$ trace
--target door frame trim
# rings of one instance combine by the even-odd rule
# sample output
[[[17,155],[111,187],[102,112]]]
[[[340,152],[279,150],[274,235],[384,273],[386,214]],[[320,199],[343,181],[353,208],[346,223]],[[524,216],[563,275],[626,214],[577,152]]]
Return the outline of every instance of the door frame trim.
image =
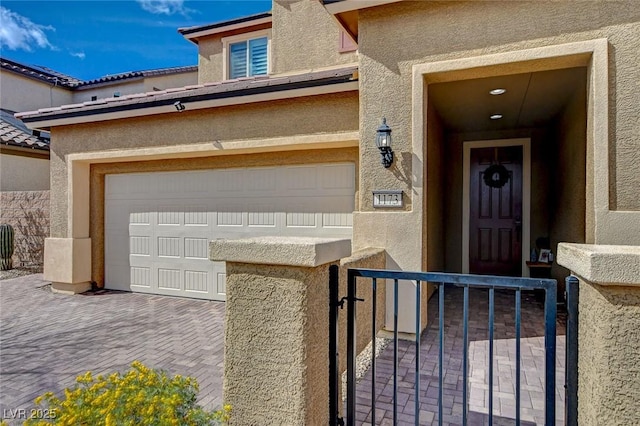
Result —
[[[462,274],[469,274],[469,255],[470,251],[469,242],[470,210],[470,153],[471,149],[493,147],[522,146],[523,151],[522,200],[522,231],[521,268],[523,277],[529,277],[529,272],[526,263],[529,257],[530,237],[531,231],[530,227],[531,217],[531,138],[518,138],[514,139],[508,139],[473,141],[463,141],[463,177],[462,200],[463,211],[462,218]]]

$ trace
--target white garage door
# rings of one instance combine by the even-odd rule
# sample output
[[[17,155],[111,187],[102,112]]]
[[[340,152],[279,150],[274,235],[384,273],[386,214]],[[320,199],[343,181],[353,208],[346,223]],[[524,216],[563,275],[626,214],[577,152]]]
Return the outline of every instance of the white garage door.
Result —
[[[218,300],[225,299],[225,267],[223,262],[211,262],[208,258],[209,240],[278,235],[338,237],[351,238],[355,187],[355,168],[353,164],[328,164],[321,165],[194,171],[107,175],[105,193],[105,287],[110,289]]]

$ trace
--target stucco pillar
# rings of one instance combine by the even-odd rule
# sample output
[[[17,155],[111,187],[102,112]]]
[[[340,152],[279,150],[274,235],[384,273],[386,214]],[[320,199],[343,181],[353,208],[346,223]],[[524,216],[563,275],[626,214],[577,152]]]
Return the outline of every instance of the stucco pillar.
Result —
[[[91,238],[46,238],[44,250],[44,279],[52,282],[52,287],[53,291],[63,293],[72,294],[85,292],[91,288]]]
[[[213,241],[210,246],[210,259],[217,261],[226,261],[226,285],[227,297],[225,330],[224,401],[232,406],[232,425],[276,424],[323,425],[329,422],[328,344],[329,332],[329,265],[351,254],[351,240],[276,237]]]
[[[87,162],[69,161],[67,180],[67,225],[66,238],[46,238],[44,250],[44,279],[52,282],[52,291],[73,294],[85,292],[91,288],[91,241],[89,229],[90,217],[89,209],[90,189],[90,164]]]
[[[636,424],[640,416],[640,246],[619,246],[568,244],[563,243],[558,246],[558,263],[568,268],[580,281],[579,302],[578,347],[578,425],[625,424]]]

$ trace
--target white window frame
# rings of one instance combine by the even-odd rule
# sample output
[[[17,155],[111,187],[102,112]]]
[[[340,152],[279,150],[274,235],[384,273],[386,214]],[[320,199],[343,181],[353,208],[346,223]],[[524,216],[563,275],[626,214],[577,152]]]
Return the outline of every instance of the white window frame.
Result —
[[[221,38],[223,45],[223,79],[228,81],[230,73],[229,70],[230,63],[229,56],[230,50],[229,48],[231,44],[244,41],[260,38],[267,37],[267,75],[271,74],[271,29],[266,29],[225,37]]]

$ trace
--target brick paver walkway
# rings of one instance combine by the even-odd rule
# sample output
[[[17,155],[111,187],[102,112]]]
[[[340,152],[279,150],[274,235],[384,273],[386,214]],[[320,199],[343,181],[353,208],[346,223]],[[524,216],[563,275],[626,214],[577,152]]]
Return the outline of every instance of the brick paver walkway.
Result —
[[[522,303],[521,352],[521,417],[523,425],[544,425],[544,305],[531,294],[523,292]],[[495,291],[494,360],[494,425],[515,424],[515,299],[512,292]],[[469,425],[488,425],[489,402],[488,369],[488,290],[470,290],[469,338]],[[462,289],[456,289],[445,292],[445,334],[443,420],[445,425],[462,425],[462,391],[463,387],[462,364],[463,348]],[[438,424],[438,294],[429,301],[429,326],[421,339],[420,399],[421,425]],[[414,425],[415,343],[399,340],[399,362],[398,419],[400,425]],[[376,361],[376,424],[391,425],[393,417],[393,343],[391,343]],[[564,425],[564,406],[565,322],[562,313],[558,322],[556,374],[556,424]],[[357,387],[357,424],[371,424],[371,374],[369,370]]]
[[[46,391],[58,392],[74,384],[76,376],[90,370],[96,374],[127,370],[132,361],[139,360],[149,367],[162,368],[170,373],[196,377],[200,386],[199,402],[210,410],[222,405],[222,377],[224,336],[224,303],[120,292],[107,292],[103,294],[70,296],[51,293],[40,274],[0,281],[0,414],[16,409],[33,407],[33,399]]]

